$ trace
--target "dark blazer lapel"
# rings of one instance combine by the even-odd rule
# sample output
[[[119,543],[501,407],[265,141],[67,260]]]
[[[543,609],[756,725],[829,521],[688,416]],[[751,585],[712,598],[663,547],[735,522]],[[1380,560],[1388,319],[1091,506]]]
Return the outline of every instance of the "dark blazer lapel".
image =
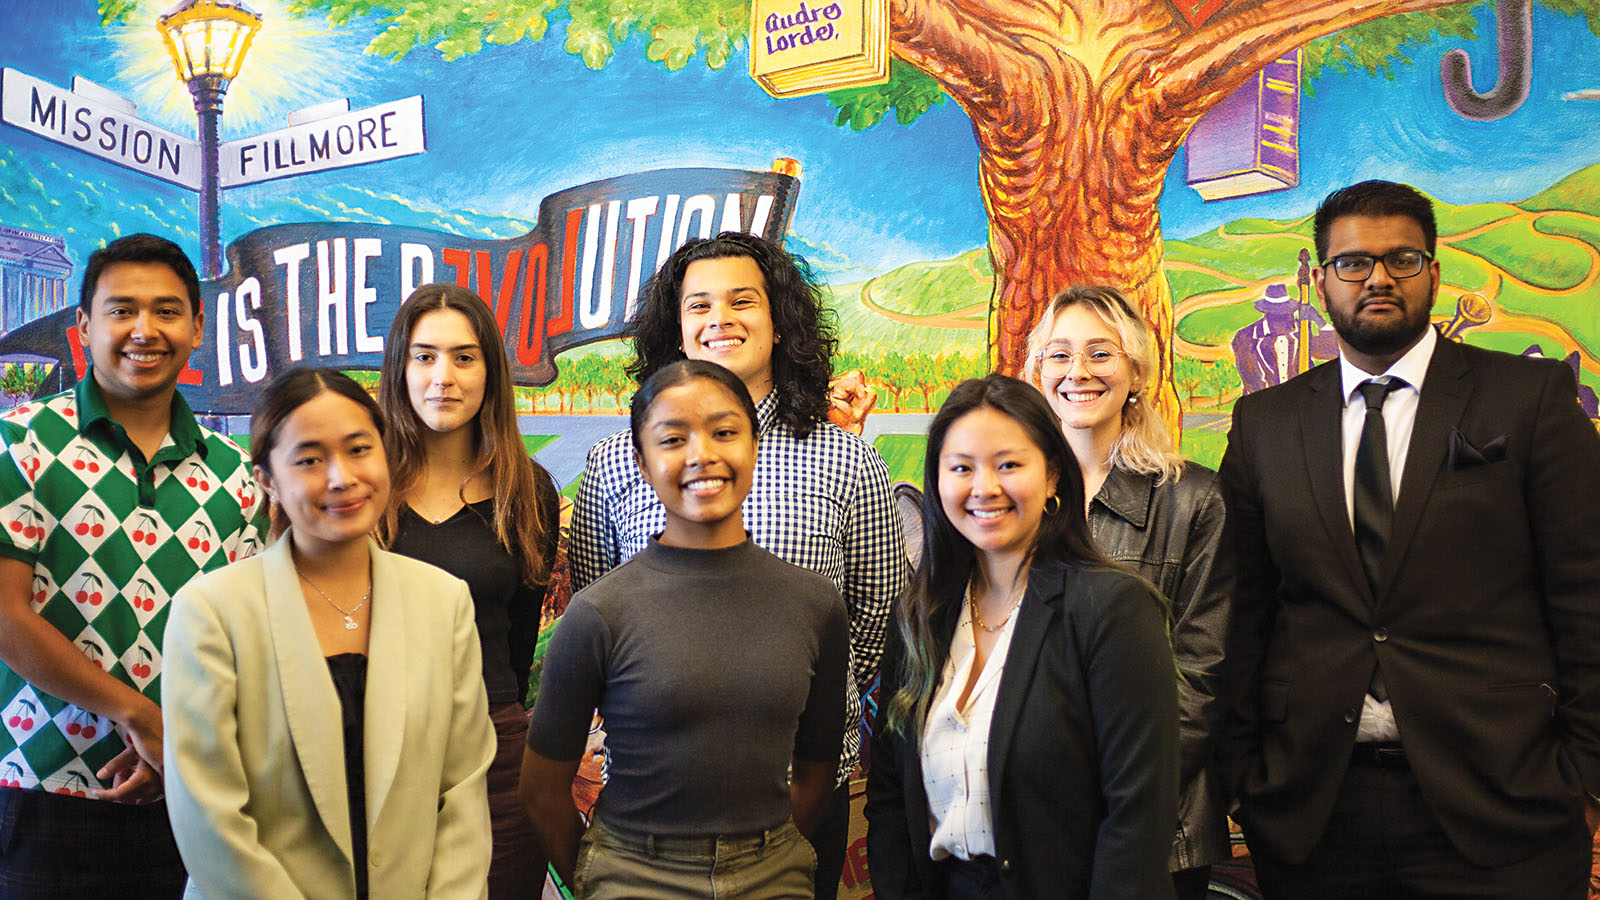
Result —
[[[1456,343],[1440,337],[1428,367],[1413,428],[1385,560],[1379,600],[1389,586],[1415,534],[1433,488],[1443,468],[1451,429],[1459,423],[1472,393],[1468,364]]]
[[[373,542],[369,541],[372,564],[373,603],[369,647],[369,669],[364,709],[365,775],[370,824],[378,822],[395,777],[406,734],[406,698],[410,683],[408,676],[408,626],[403,601],[407,587],[401,584],[392,564]]]
[[[346,858],[353,857],[346,786],[340,704],[306,608],[290,551],[291,535],[287,531],[262,554],[270,634],[290,735],[308,788],[323,823]]]
[[[1061,572],[1056,566],[1032,567],[1029,576],[1029,584],[1023,602],[1016,613],[1017,617],[999,684],[989,731],[988,762],[991,809],[997,808],[999,793],[1004,782],[1005,766],[1013,736],[1023,710],[1024,703],[1036,671],[1041,648],[1056,619],[1061,613]]]
[[[1342,420],[1345,399],[1342,395],[1339,364],[1335,361],[1323,365],[1313,371],[1307,381],[1309,389],[1297,404],[1300,420],[1307,476],[1329,540],[1327,545],[1346,571],[1344,581],[1355,589],[1370,607],[1374,601],[1357,551],[1345,497],[1342,467]]]

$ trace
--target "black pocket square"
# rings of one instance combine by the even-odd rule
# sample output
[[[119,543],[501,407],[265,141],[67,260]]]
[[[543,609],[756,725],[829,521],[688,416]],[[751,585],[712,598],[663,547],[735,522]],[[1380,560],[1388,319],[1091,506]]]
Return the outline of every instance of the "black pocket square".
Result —
[[[1457,429],[1453,429],[1449,436],[1447,456],[1447,469],[1452,470],[1464,469],[1500,461],[1505,459],[1509,435],[1502,434],[1486,442],[1481,448],[1474,445]]]

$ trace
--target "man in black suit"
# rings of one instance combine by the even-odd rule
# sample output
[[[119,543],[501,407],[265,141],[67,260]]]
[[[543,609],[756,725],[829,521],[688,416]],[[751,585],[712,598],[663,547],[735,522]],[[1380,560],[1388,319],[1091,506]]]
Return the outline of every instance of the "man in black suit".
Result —
[[[1600,774],[1600,437],[1578,407],[1572,370],[1560,363],[1483,350],[1441,339],[1428,318],[1441,280],[1432,204],[1408,185],[1371,181],[1334,191],[1316,211],[1314,281],[1339,338],[1340,358],[1238,402],[1220,475],[1228,508],[1221,561],[1236,579],[1235,626],[1228,653],[1240,697],[1221,753],[1263,891],[1271,899],[1473,897],[1579,900],[1585,896]]]

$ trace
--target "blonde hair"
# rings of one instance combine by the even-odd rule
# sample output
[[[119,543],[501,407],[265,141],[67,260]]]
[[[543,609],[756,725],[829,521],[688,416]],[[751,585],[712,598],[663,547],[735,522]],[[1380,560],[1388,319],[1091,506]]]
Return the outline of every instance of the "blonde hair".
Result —
[[[1113,467],[1140,474],[1156,475],[1159,483],[1180,478],[1185,461],[1174,446],[1170,432],[1153,408],[1158,369],[1154,337],[1146,319],[1135,312],[1127,298],[1113,286],[1076,285],[1057,294],[1029,335],[1024,373],[1024,379],[1042,390],[1039,357],[1059,315],[1071,307],[1082,306],[1091,310],[1117,334],[1132,370],[1133,386],[1122,412],[1121,430],[1109,453],[1109,462]]]

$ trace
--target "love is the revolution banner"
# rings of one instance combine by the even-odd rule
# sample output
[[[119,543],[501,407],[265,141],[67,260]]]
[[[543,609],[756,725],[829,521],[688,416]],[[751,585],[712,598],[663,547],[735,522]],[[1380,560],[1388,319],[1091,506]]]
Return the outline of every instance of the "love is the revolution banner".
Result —
[[[524,236],[503,240],[478,240],[426,229],[354,223],[313,223],[270,226],[247,234],[227,247],[228,272],[223,278],[201,283],[206,335],[179,384],[192,408],[211,413],[248,413],[261,387],[279,371],[300,364],[356,369],[379,369],[387,331],[402,301],[417,285],[448,280],[473,289],[493,308],[517,384],[544,385],[556,379],[554,357],[563,350],[620,335],[634,308],[641,284],[687,239],[740,230],[782,242],[793,213],[800,179],[787,173],[705,168],[646,171],[590,183],[547,196],[540,205],[537,227]],[[49,387],[66,389],[84,376],[88,365],[75,328],[75,306],[27,323],[0,338],[0,358],[58,362]]]

